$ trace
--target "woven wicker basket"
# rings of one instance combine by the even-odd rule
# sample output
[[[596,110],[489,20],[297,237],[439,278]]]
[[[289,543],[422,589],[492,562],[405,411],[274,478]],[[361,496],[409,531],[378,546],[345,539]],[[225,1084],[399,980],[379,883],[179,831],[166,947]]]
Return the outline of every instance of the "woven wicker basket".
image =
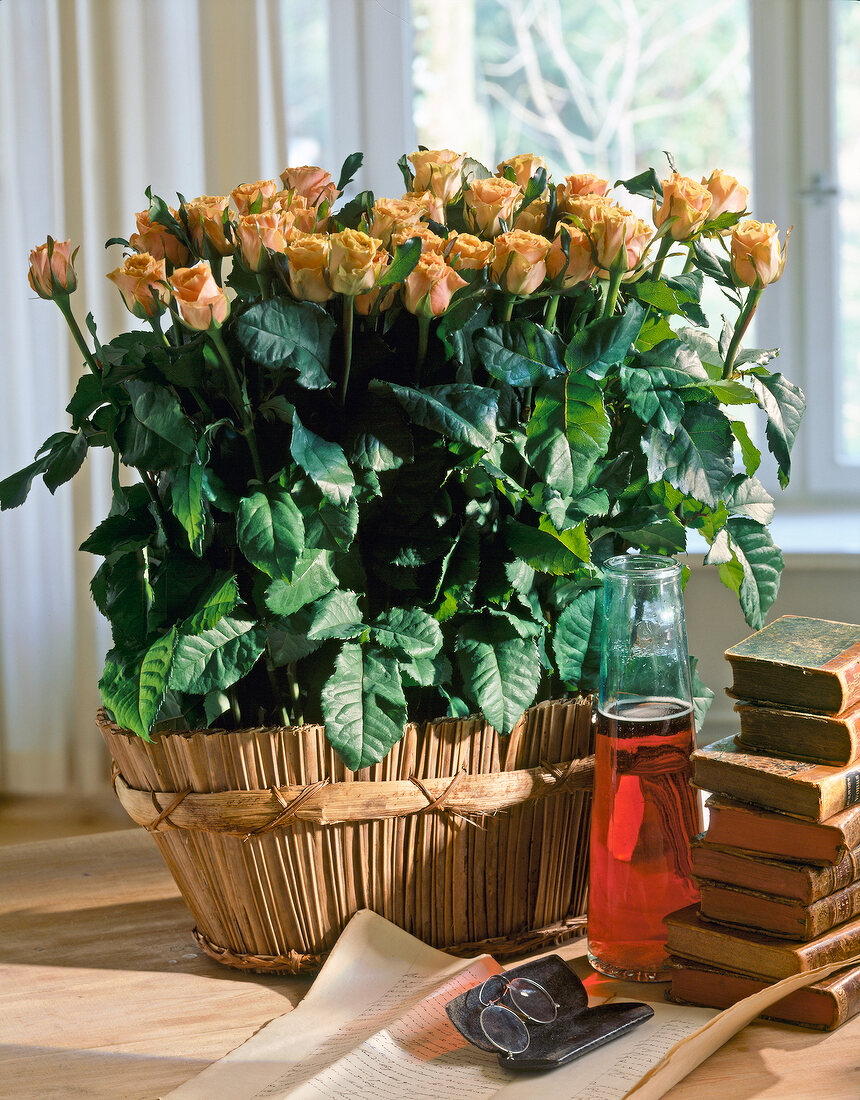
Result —
[[[195,920],[194,938],[209,955],[227,965],[258,971],[298,973],[317,969],[353,913],[367,907],[434,946],[465,954],[487,949],[501,959],[552,944],[584,930],[592,770],[592,707],[589,698],[539,704],[528,711],[508,739],[479,718],[408,725],[404,737],[378,765],[355,773],[348,771],[326,741],[322,726],[165,734],[149,743],[115,726],[101,710],[97,721],[114,761],[114,786],[130,817],[151,832]]]

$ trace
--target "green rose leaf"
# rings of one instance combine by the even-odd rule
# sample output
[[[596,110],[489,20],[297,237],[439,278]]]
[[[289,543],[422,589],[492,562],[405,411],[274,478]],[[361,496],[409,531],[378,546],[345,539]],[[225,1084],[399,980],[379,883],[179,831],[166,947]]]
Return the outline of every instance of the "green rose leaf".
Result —
[[[354,478],[341,445],[324,439],[304,426],[294,412],[290,453],[298,465],[307,473],[327,499],[337,506],[348,504],[355,486]]]
[[[768,525],[772,521],[774,513],[774,502],[773,498],[758,479],[738,474],[733,477],[726,488],[724,499],[727,511],[732,515],[745,517],[763,525]]]
[[[310,639],[320,641],[331,638],[350,639],[358,637],[366,629],[362,621],[362,615],[359,607],[357,594],[349,590],[335,590],[318,601],[310,610],[310,620],[307,634]]]
[[[182,635],[195,635],[212,628],[223,618],[232,613],[239,601],[237,576],[220,573],[214,579],[202,596],[193,612],[181,625]]]
[[[310,639],[308,635],[308,628],[311,618],[311,611],[306,607],[289,618],[272,620],[267,626],[267,643],[269,656],[273,666],[277,668],[292,664],[314,652],[322,644],[320,640]]]
[[[176,639],[176,628],[172,629],[152,644],[143,656],[139,664],[125,666],[108,661],[99,684],[104,705],[111,711],[118,725],[130,730],[149,741],[149,731],[154,723],[168,684]]]
[[[336,329],[336,323],[320,305],[279,297],[260,302],[246,309],[237,319],[235,327],[236,338],[245,353],[255,361],[272,370],[288,367],[296,371],[298,384],[308,389],[324,389],[334,384],[328,373],[331,360],[331,345]]]
[[[590,558],[590,549],[584,523],[569,532],[557,532],[549,521],[547,526],[542,518],[540,528],[536,529],[509,518],[506,523],[505,532],[508,544],[516,556],[523,559],[536,571],[558,575],[568,575]]]
[[[202,554],[206,515],[203,500],[204,470],[197,462],[177,468],[174,472],[171,487],[171,509],[185,531],[192,551],[199,558]]]
[[[338,586],[338,580],[331,567],[331,553],[324,550],[309,549],[302,551],[289,578],[277,578],[266,588],[265,599],[267,607],[277,615],[288,616],[325,595]]]
[[[563,609],[558,618],[552,640],[552,647],[559,675],[562,680],[573,687],[578,687],[583,663],[588,652],[589,644],[594,626],[596,602],[601,594],[597,588],[590,588],[579,592]]]
[[[672,434],[681,422],[685,407],[682,396],[675,389],[672,381],[661,368],[643,366],[629,367],[622,365],[619,371],[619,381],[633,411],[643,423],[652,423],[662,431]]]
[[[489,450],[495,440],[498,409],[498,396],[493,390],[470,384],[453,384],[427,387],[421,390],[373,380],[369,387],[372,392],[391,392],[400,404],[417,424],[458,442],[463,442],[482,450]]]
[[[631,349],[641,330],[646,314],[646,307],[637,302],[630,302],[624,313],[618,316],[599,320],[590,323],[573,336],[565,354],[565,364],[572,373],[586,372],[596,379],[602,379],[612,367],[622,362]]]
[[[750,385],[761,407],[767,415],[766,436],[769,448],[777,461],[780,486],[785,488],[789,482],[791,450],[806,407],[805,397],[799,387],[792,384],[780,373],[766,374],[750,374]]]
[[[741,450],[741,455],[745,470],[748,476],[752,476],[759,468],[761,461],[761,453],[751,440],[746,424],[742,421],[733,421],[729,424]]]
[[[117,441],[124,461],[127,465],[154,470],[169,468],[186,464],[194,454],[197,444],[196,432],[193,425],[183,412],[177,398],[170,390],[152,383],[129,379],[124,385],[131,399],[130,411],[117,429]]]
[[[486,624],[476,620],[465,625],[458,634],[456,645],[459,668],[467,692],[477,703],[487,720],[500,734],[508,734],[536,696],[540,677],[540,663],[535,640],[516,637],[506,637],[502,634],[503,624]]]
[[[442,635],[438,620],[419,608],[402,608],[396,607],[380,614],[371,626],[371,635],[383,648],[395,651],[398,656],[407,659],[434,658],[442,647]]]
[[[304,545],[305,532],[302,514],[286,490],[270,485],[241,500],[236,519],[238,545],[249,562],[272,578],[287,578],[292,574]]]
[[[246,675],[257,661],[266,644],[266,629],[264,625],[248,619],[225,616],[214,627],[192,636],[182,636],[176,645],[169,685],[172,689],[202,695],[215,690],[224,690]]]
[[[544,383],[537,392],[534,412],[527,425],[526,457],[536,473],[563,497],[568,498],[583,491],[596,463],[606,452],[611,433],[611,428],[598,383],[588,376],[566,376]]]
[[[348,768],[355,771],[378,762],[402,736],[407,718],[406,705],[400,673],[396,659],[373,647],[346,642],[336,660],[334,672],[322,690],[322,705],[327,737]]]
[[[90,586],[95,604],[109,621],[115,646],[142,647],[147,631],[147,614],[152,597],[152,590],[145,575],[138,552],[129,552],[102,564],[95,574]]]
[[[767,612],[778,595],[780,579],[784,564],[783,554],[773,543],[768,529],[761,524],[742,517],[730,517],[728,521],[729,543],[733,560],[718,567],[723,583],[737,592],[744,615],[751,628],[758,630],[764,625]]]
[[[490,375],[513,386],[528,387],[565,372],[563,360],[564,346],[559,338],[542,327],[528,320],[518,320],[506,326],[486,326],[474,340],[474,347],[484,367]]]
[[[80,550],[103,556],[137,550],[148,544],[156,532],[156,524],[149,506],[149,498],[144,489],[143,495],[137,494],[132,498],[127,511],[110,516],[103,520],[80,546]]]
[[[87,454],[88,446],[86,436],[81,432],[63,434],[62,439],[53,446],[47,456],[47,462],[43,476],[44,483],[53,494],[59,486],[72,478],[81,467]]]
[[[404,281],[416,266],[421,256],[422,246],[421,239],[417,237],[411,237],[401,244],[396,246],[394,257],[392,261],[377,281],[376,286],[383,287]]]
[[[714,692],[704,684],[697,672],[698,659],[691,656],[689,658],[691,685],[695,728],[698,733],[701,729],[702,724],[714,698]]]
[[[654,428],[644,436],[642,445],[648,461],[648,477],[653,483],[663,478],[680,491],[701,501],[711,507],[716,507],[721,495],[733,473],[732,448],[732,436],[728,420],[719,410],[708,405],[692,405],[686,409],[682,422],[672,436]]]
[[[376,393],[372,399],[361,401],[347,431],[347,447],[351,457],[361,467],[379,472],[399,468],[413,457],[412,437],[403,414],[390,395]]]

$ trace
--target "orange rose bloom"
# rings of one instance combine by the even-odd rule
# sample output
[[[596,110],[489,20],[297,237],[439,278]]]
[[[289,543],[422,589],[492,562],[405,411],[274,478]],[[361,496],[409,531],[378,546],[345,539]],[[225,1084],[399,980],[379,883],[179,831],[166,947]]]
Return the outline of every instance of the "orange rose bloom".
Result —
[[[223,324],[229,313],[229,304],[225,294],[215,281],[208,261],[201,261],[193,267],[176,269],[168,280],[174,294],[175,303],[182,319],[186,326],[197,331],[206,331],[214,326],[219,327]]]
[[[412,163],[414,170],[413,192],[431,191],[444,205],[453,200],[461,189],[462,183],[462,171],[465,160],[465,154],[458,154],[448,148],[440,150],[420,150],[409,154],[407,159]]]
[[[423,209],[423,213],[429,218],[441,224],[445,224],[445,204],[441,199],[434,195],[430,190],[422,192],[409,192],[404,195],[402,199],[417,202]]]
[[[401,200],[386,198],[377,199],[372,207],[373,219],[370,229],[371,236],[382,240],[385,245],[389,244],[393,235],[418,225],[424,210],[423,205],[410,196]]]
[[[781,248],[776,223],[761,223],[753,219],[745,219],[732,229],[731,248],[731,268],[736,284],[760,288],[777,281],[782,275],[791,228],[787,231],[785,245]]]
[[[532,154],[519,154],[500,163],[497,167],[497,175],[500,177],[504,176],[505,170],[508,166],[514,171],[515,181],[524,192],[530,180],[541,167],[548,172],[546,161],[542,157]]]
[[[151,318],[161,313],[167,305],[170,296],[166,281],[166,263],[163,258],[157,259],[146,252],[125,257],[121,267],[106,275],[118,287],[127,309],[137,317],[144,319]]]
[[[704,186],[689,178],[673,172],[670,177],[662,182],[663,192],[662,204],[658,208],[656,200],[653,205],[654,224],[659,229],[667,219],[671,219],[668,231],[672,239],[678,241],[687,240],[701,228],[707,218],[712,202],[711,192]]]
[[[174,267],[186,265],[191,256],[187,247],[166,227],[150,220],[149,210],[136,213],[135,218],[138,232],[130,237],[130,246],[142,253],[148,253],[157,259],[164,259]],[[169,207],[171,215],[179,221],[179,212]]]
[[[277,184],[274,178],[241,185],[231,192],[231,196],[240,214],[249,214],[252,207],[259,199],[260,207],[259,213],[268,210],[277,191]]]
[[[256,214],[239,216],[236,233],[242,262],[252,271],[257,272],[262,270],[267,260],[266,250],[278,253],[285,253],[286,242],[292,228],[293,219],[283,211],[270,210]]]
[[[374,263],[376,255],[382,247],[382,242],[356,230],[348,229],[330,235],[329,280],[332,292],[352,296],[370,291],[374,285],[378,268]]]
[[[547,260],[547,268],[550,278],[554,280],[563,270],[562,285],[563,289],[588,281],[595,273],[597,269],[592,252],[592,244],[587,234],[577,227],[559,223]],[[566,260],[562,247],[564,233],[568,237],[568,256]]]
[[[533,233],[543,234],[547,227],[549,204],[548,200],[539,199],[530,203],[516,218],[514,222],[514,228]]]
[[[605,196],[608,186],[608,181],[598,177],[592,173],[581,173],[567,176],[562,184],[558,185],[556,193],[558,208],[565,213],[571,213],[575,212],[569,204],[570,200],[588,195]]]
[[[289,263],[289,278],[291,290],[296,299],[321,303],[327,301],[334,295],[327,278],[330,249],[329,238],[327,234],[310,234],[295,232],[288,241],[286,251]]]
[[[494,237],[502,231],[501,221],[510,225],[516,208],[522,200],[523,194],[518,184],[503,178],[490,177],[485,179],[473,180],[464,195],[465,203],[464,213],[468,224],[476,232],[488,237]]]
[[[208,241],[213,250],[219,255],[224,256],[232,254],[235,246],[226,238],[224,223],[229,217],[228,206],[230,197],[222,196],[200,196],[185,204],[187,214],[189,231],[196,250],[202,255],[204,248],[204,240]]]
[[[702,183],[708,190],[713,198],[708,214],[707,221],[712,221],[725,212],[740,213],[746,209],[749,196],[749,190],[740,184],[736,178],[719,169],[715,169],[706,180],[703,176]]]
[[[392,247],[404,244],[407,240],[416,237],[422,241],[422,253],[432,252],[442,256],[446,245],[446,240],[432,231],[427,225],[421,223],[403,229],[392,235],[391,242]]]
[[[509,294],[526,295],[533,293],[545,279],[547,271],[546,259],[551,243],[544,237],[518,229],[496,236],[494,244],[494,255],[491,269],[494,280]]]
[[[73,264],[74,256],[71,251],[71,243],[70,239],[63,242],[55,241],[49,238],[46,242],[30,252],[30,265],[28,277],[31,288],[42,298],[53,299],[58,292],[70,294],[76,289],[77,279]]]
[[[446,259],[450,266],[458,270],[468,269],[477,270],[486,267],[490,262],[493,251],[493,244],[468,233],[453,233],[448,237]]]
[[[322,202],[328,200],[330,205],[340,193],[336,188],[328,172],[316,166],[302,166],[293,168],[287,167],[281,174],[281,179],[286,190],[293,191],[306,198],[310,206],[318,206]]]
[[[613,203],[607,203],[605,207],[595,207],[594,211],[597,216],[589,228],[597,264],[601,271],[632,271],[638,265],[651,238],[653,232],[649,226],[630,211]]]
[[[455,291],[461,287],[467,285],[466,281],[460,276],[438,256],[428,253],[421,256],[416,267],[405,280],[403,286],[403,299],[406,309],[413,314],[428,317],[436,317],[445,312]]]
[[[393,284],[389,286],[381,287],[375,285],[368,292],[357,295],[354,299],[354,309],[361,315],[368,315],[375,306],[381,312],[388,309],[394,302],[399,284]],[[373,257],[374,285],[379,280],[393,259],[387,251],[380,249]]]

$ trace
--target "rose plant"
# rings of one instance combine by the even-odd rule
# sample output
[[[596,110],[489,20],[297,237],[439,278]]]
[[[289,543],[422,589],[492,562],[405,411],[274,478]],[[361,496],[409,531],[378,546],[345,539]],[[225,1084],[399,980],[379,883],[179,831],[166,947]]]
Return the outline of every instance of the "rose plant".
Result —
[[[128,242],[124,262],[109,275],[140,325],[103,342],[90,316],[85,339],[70,308],[76,282],[71,242],[48,241],[31,254],[30,285],[64,311],[87,367],[68,406],[72,430],[51,435],[29,466],[0,483],[2,508],[20,505],[39,474],[52,492],[77,472],[91,447],[109,448],[113,457],[113,507],[81,547],[102,559],[91,593],[114,633],[100,685],[104,704],[119,724],[147,739],[158,730],[320,721],[349,768],[380,760],[410,720],[480,711],[504,734],[533,701],[594,685],[601,628],[601,562],[632,547],[671,555],[683,551],[691,527],[710,543],[707,559],[738,597],[749,625],[759,627],[777,591],[783,560],[768,531],[774,502],[755,475],[762,457],[733,408],[754,403],[765,411],[767,443],[784,486],[804,402],[799,389],[767,366],[776,351],[741,351],[741,340],[765,286],[779,278],[786,256],[775,227],[746,218],[746,189],[721,170],[699,183],[674,172],[661,183],[653,169],[623,183],[628,192],[653,200],[653,226],[632,213],[591,173],[552,183],[540,157],[516,156],[492,172],[451,150],[420,150],[400,160],[407,193],[397,200],[363,192],[337,205],[362,157],[349,157],[337,183],[319,167],[299,167],[221,195],[169,204],[153,194]],[[700,303],[706,281],[722,289],[736,316],[712,339]],[[138,472],[133,485],[119,475],[123,465]]]

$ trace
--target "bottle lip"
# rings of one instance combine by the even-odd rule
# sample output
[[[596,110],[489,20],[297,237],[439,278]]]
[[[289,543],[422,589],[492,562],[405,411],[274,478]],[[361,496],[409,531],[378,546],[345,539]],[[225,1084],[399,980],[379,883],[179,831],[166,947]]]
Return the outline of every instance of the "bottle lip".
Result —
[[[641,554],[625,554],[607,559],[603,566],[604,572],[615,576],[658,579],[668,579],[677,576],[681,570],[680,564],[672,558],[657,555]]]

